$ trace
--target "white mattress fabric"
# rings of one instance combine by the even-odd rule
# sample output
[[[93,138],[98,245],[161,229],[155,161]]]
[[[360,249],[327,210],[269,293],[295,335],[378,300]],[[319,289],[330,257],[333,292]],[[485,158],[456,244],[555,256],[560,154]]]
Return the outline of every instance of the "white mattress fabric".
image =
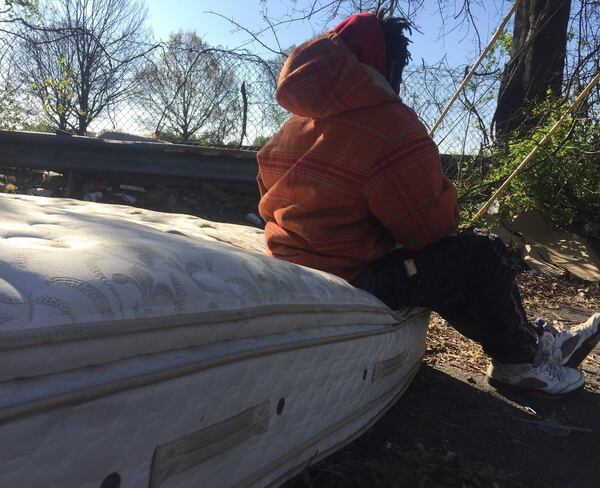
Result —
[[[242,226],[218,224],[187,215],[166,214],[134,208],[63,199],[0,195],[0,436],[10,448],[0,455],[0,486],[99,486],[105,473],[119,472],[125,486],[262,486],[285,479],[318,448],[321,455],[345,442],[375,419],[408,384],[423,354],[427,316],[412,313],[403,318],[367,293],[334,276],[263,256],[262,230]],[[288,403],[286,416],[279,413],[282,398]],[[248,456],[247,464],[238,457]]]
[[[67,370],[91,364],[98,364],[134,355],[248,336],[256,336],[290,328],[348,323],[349,312],[359,323],[376,324],[393,322],[388,309],[369,294],[356,289],[337,277],[261,255],[262,232],[256,228],[227,224],[217,224],[191,216],[166,214],[134,208],[63,199],[0,195],[0,381]],[[297,325],[299,314],[308,314],[312,317]],[[22,362],[22,348],[29,348],[28,361]],[[271,315],[284,315],[280,320],[273,320]],[[72,348],[73,341],[80,341],[76,348]]]

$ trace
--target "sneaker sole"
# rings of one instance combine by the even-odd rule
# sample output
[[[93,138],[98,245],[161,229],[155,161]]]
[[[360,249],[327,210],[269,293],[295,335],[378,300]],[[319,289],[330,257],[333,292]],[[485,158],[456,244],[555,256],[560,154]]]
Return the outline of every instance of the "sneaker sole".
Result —
[[[583,387],[586,379],[582,378],[581,384],[567,391],[552,393],[541,389],[525,388],[500,382],[493,378],[486,375],[486,379],[491,386],[500,391],[504,390],[507,391],[535,396],[552,399],[556,399],[578,391]]]
[[[569,359],[562,365],[572,368],[577,368],[589,354],[596,346],[600,340],[600,327],[596,332],[586,339],[580,347],[576,349]]]

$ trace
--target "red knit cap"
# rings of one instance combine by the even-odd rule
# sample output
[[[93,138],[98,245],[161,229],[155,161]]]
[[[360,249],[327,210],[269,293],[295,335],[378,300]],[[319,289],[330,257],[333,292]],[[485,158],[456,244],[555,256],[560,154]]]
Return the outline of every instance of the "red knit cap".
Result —
[[[380,21],[373,13],[361,13],[353,16],[346,19],[333,29],[343,40],[348,49],[355,54],[360,62],[367,64],[376,69],[385,76],[386,54],[384,32]]]

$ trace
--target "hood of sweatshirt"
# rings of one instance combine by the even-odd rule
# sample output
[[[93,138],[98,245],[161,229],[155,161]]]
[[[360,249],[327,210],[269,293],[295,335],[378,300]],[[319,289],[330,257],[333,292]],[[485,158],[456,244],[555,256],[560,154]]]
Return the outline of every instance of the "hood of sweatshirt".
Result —
[[[287,110],[299,116],[314,118],[323,118],[361,108],[368,107],[399,100],[389,84],[378,70],[366,64],[361,63],[355,54],[349,50],[342,38],[333,31],[322,36],[312,39],[297,47],[288,58],[280,74],[276,96],[280,105]]]

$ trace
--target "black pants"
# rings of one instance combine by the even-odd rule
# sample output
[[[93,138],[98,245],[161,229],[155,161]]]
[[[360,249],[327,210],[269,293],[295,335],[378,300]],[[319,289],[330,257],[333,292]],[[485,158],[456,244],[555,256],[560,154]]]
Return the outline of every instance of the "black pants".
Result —
[[[353,284],[373,294],[393,309],[411,306],[420,306],[437,312],[463,335],[480,343],[486,353],[498,361],[505,364],[531,362],[536,352],[536,333],[527,318],[515,280],[515,272],[510,253],[500,239],[494,236],[472,233],[464,233],[444,238],[418,251],[398,249],[371,264]]]

